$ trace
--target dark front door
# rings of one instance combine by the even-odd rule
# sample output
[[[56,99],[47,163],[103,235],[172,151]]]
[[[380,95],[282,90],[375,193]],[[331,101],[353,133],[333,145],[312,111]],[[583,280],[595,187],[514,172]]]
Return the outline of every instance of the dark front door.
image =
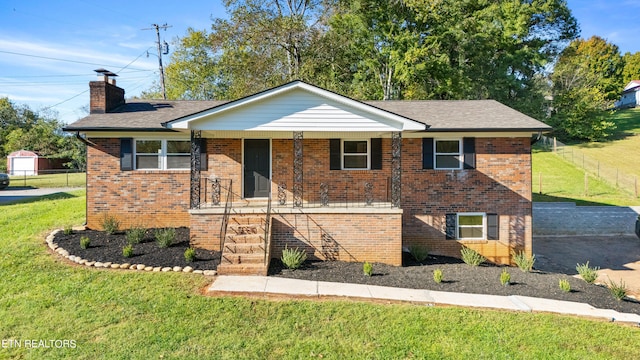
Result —
[[[270,171],[270,141],[267,139],[244,139],[244,198],[265,197],[269,197]]]

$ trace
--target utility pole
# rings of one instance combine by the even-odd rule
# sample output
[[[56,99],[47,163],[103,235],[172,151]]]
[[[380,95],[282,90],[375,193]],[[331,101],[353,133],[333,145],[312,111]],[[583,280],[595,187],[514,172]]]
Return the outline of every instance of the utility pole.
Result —
[[[162,25],[152,24],[152,28],[146,28],[141,30],[155,30],[157,35],[157,50],[159,63],[160,79],[160,84],[162,89],[163,99],[167,100],[166,99],[166,93],[164,77],[164,72],[162,62],[162,54],[168,54],[168,45],[165,40],[161,45],[160,39],[160,35],[159,30],[161,29],[165,30],[173,26],[167,25],[166,23]]]

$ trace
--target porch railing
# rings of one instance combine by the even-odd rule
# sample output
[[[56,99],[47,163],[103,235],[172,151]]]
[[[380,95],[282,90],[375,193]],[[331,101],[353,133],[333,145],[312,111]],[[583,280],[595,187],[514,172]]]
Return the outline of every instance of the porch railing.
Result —
[[[323,182],[311,184],[305,183],[303,187],[303,207],[326,207],[343,208],[358,207],[391,208],[391,178],[380,181],[332,181],[330,178]],[[289,184],[283,182],[278,185],[278,192],[277,197],[279,206],[293,206],[293,201],[292,194],[287,191]]]
[[[225,208],[222,221],[220,233],[221,251],[224,251],[226,236],[229,218],[233,201],[232,181],[233,180],[229,179],[229,183],[226,194]]]
[[[268,198],[266,214],[265,223],[264,230],[265,228],[264,239],[264,249],[265,251],[264,264],[267,264],[267,260],[269,259],[270,255],[270,236],[271,214],[272,197],[271,190],[271,182],[269,185],[269,194]]]

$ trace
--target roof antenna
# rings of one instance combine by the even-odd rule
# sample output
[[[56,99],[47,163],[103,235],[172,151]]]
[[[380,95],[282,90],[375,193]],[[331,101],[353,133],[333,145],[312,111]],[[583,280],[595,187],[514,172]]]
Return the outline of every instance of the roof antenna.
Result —
[[[167,55],[169,52],[169,47],[165,40],[162,44],[160,40],[159,28],[165,30],[173,26],[167,25],[166,23],[162,25],[155,24],[151,24],[152,28],[145,28],[141,30],[156,30],[157,39],[156,43],[159,63],[160,79],[160,83],[162,91],[163,99],[167,100],[166,93],[165,85],[164,72],[162,62],[162,54]],[[149,52],[147,50],[147,57],[149,56]]]

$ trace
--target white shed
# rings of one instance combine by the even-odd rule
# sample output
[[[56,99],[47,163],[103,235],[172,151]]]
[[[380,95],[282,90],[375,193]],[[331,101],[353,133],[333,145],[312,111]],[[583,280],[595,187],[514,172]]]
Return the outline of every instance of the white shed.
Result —
[[[37,175],[38,171],[38,161],[39,157],[37,153],[31,151],[23,150],[15,151],[8,155],[7,160],[7,170],[10,175]]]

